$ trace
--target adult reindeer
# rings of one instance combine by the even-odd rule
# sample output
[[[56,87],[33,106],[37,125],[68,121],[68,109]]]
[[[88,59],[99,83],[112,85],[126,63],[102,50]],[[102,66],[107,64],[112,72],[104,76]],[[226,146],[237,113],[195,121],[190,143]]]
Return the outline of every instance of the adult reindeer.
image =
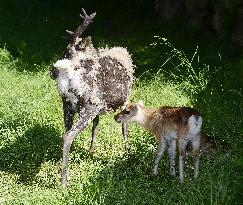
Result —
[[[63,103],[65,128],[67,132],[64,135],[62,171],[62,180],[63,186],[66,186],[68,181],[68,165],[69,153],[72,142],[78,135],[82,131],[86,128],[89,123],[93,120],[92,136],[92,140],[90,148],[90,154],[94,153],[94,144],[96,140],[96,136],[98,131],[99,117],[100,114],[115,110],[123,105],[127,102],[130,95],[133,77],[133,65],[131,57],[125,48],[117,47],[101,49],[96,49],[94,48],[90,37],[82,38],[79,37],[92,21],[96,14],[87,15],[84,9],[82,9],[84,15],[79,15],[84,19],[83,21],[74,32],[66,31],[71,34],[71,40],[64,53],[63,58],[55,63],[51,72],[51,77],[56,80],[60,95],[61,95]],[[122,132],[125,139],[125,149],[128,156],[129,154],[128,133],[127,124],[123,123],[122,126]],[[79,119],[73,126],[73,120],[75,112],[79,114]]]

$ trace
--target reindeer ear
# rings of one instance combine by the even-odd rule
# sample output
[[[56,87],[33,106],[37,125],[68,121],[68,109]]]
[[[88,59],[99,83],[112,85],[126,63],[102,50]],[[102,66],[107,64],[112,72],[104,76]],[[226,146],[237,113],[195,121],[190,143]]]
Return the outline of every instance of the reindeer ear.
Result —
[[[91,36],[87,36],[85,39],[88,44],[91,44],[92,43],[92,39]]]
[[[121,110],[124,110],[129,103],[127,100],[121,107]]]
[[[144,107],[144,103],[140,100],[136,103],[137,106]]]

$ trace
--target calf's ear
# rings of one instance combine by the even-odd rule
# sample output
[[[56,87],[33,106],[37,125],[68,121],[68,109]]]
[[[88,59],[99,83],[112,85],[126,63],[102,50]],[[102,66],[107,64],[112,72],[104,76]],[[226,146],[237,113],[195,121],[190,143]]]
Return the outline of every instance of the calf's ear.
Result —
[[[136,106],[144,107],[144,103],[140,100],[136,103]]]

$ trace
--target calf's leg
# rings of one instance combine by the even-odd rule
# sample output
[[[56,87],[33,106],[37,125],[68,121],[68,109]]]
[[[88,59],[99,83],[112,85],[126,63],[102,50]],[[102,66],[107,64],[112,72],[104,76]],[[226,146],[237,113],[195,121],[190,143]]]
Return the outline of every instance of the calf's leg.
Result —
[[[179,157],[179,173],[180,177],[179,175],[180,182],[184,182],[184,174],[185,158],[185,152],[187,151],[185,151],[187,143],[187,141],[183,139],[179,139],[178,141]]]
[[[174,158],[175,160],[176,148],[176,139],[174,139],[170,144],[168,151],[170,164],[170,173],[171,175],[175,175],[175,170],[174,165],[175,167],[175,162]]]
[[[200,144],[200,135],[199,135],[194,138],[196,139],[193,139],[192,143],[193,151],[193,155],[194,171],[194,178],[197,178],[198,177],[199,169],[199,160],[200,156],[199,158]]]
[[[165,140],[164,139],[160,139],[162,140],[158,143],[158,146],[156,156],[155,162],[154,164],[153,175],[156,176],[158,175],[158,166],[159,162],[161,159],[164,153],[166,146]]]

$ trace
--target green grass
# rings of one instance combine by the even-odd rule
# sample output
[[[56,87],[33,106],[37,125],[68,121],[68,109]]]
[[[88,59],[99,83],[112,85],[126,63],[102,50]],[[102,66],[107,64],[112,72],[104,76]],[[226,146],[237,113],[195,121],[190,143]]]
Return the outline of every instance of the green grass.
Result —
[[[94,159],[88,158],[88,150],[90,142],[90,127],[76,139],[72,147],[69,166],[70,174],[70,187],[66,190],[62,188],[60,181],[63,124],[61,103],[56,90],[55,84],[49,77],[49,72],[45,71],[34,73],[26,71],[21,73],[17,71],[20,64],[14,60],[6,49],[1,49],[0,100],[1,105],[0,110],[1,135],[0,142],[0,202],[6,204],[237,204],[238,173],[235,162],[239,156],[237,152],[238,143],[242,139],[237,139],[241,114],[233,109],[238,106],[231,104],[233,99],[219,98],[224,95],[230,96],[229,91],[219,91],[218,95],[207,93],[208,79],[201,77],[192,82],[186,71],[182,81],[174,78],[176,74],[171,75],[173,80],[169,80],[159,71],[155,74],[144,74],[134,82],[132,101],[143,100],[147,106],[173,105],[178,106],[196,106],[203,112],[205,120],[205,130],[214,137],[225,140],[231,143],[231,149],[226,152],[220,150],[213,156],[207,156],[202,159],[199,179],[192,181],[192,163],[189,157],[186,173],[186,180],[184,186],[179,183],[178,177],[170,177],[168,169],[168,161],[166,156],[161,163],[158,178],[152,178],[151,174],[156,146],[154,137],[136,125],[130,125],[130,141],[132,152],[132,158],[129,162],[124,155],[123,142],[120,125],[114,122],[112,114],[102,117],[99,137],[96,146],[96,153]],[[207,76],[206,70],[197,73],[190,71],[191,75]],[[218,86],[210,87],[212,93]],[[205,86],[198,86],[199,81]],[[205,99],[201,102],[197,97]],[[183,66],[180,71],[188,68]],[[38,69],[38,65],[33,65]],[[186,88],[189,83],[190,87]]]
[[[3,1],[1,8],[0,59],[0,204],[195,204],[241,204],[242,192],[239,188],[242,178],[242,118],[243,98],[242,94],[243,76],[243,59],[237,48],[212,36],[202,35],[197,31],[179,26],[181,31],[178,33],[175,25],[159,21],[152,10],[152,4],[142,0],[132,2],[118,1],[98,3],[94,0],[89,2],[75,1],[71,5],[65,1],[46,1],[42,2],[25,0],[20,2],[14,1]],[[112,113],[101,117],[100,131],[95,148],[97,152],[92,160],[88,155],[91,131],[90,126],[75,140],[72,147],[69,165],[70,185],[69,189],[63,189],[60,181],[63,135],[64,131],[62,107],[55,83],[49,76],[50,67],[61,54],[66,45],[63,35],[65,29],[71,29],[76,26],[81,6],[97,12],[97,18],[86,33],[92,35],[95,46],[116,45],[128,47],[137,66],[135,74],[137,78],[135,79],[131,101],[143,100],[146,106],[156,107],[161,105],[190,106],[197,108],[202,114],[204,119],[203,131],[214,139],[226,141],[229,145],[227,149],[222,147],[211,156],[203,156],[198,180],[193,180],[192,159],[188,157],[185,183],[181,185],[178,178],[178,167],[176,177],[170,177],[167,156],[163,158],[159,168],[159,176],[155,178],[151,177],[156,145],[154,137],[137,125],[129,125],[129,138],[132,154],[131,160],[127,160],[124,154],[124,145],[120,125],[114,122]],[[114,13],[115,6],[120,8]],[[165,41],[164,37],[170,39]]]

